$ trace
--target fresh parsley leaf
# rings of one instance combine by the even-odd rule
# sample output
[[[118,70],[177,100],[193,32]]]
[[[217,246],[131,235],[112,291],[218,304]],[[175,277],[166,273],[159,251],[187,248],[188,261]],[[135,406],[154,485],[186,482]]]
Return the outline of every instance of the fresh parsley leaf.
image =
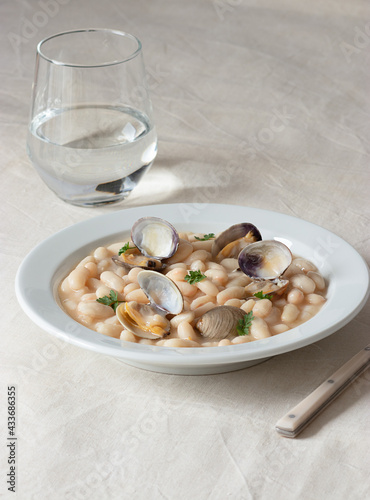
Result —
[[[124,253],[130,249],[133,249],[137,247],[133,246],[135,247],[131,247],[130,248],[129,243],[128,241],[118,252],[118,255],[120,255]]]
[[[215,238],[215,234],[213,233],[208,233],[210,234],[205,234],[203,237],[203,238],[195,236],[195,239],[201,241],[205,241],[209,240],[213,238]]]
[[[190,273],[183,278],[190,284],[192,285],[196,283],[201,281],[207,277],[199,270],[196,271],[187,271]]]
[[[243,318],[238,321],[237,330],[238,335],[241,336],[248,335],[250,327],[254,318],[253,313],[251,310],[249,313],[244,316],[244,318]]]
[[[271,294],[265,294],[261,291],[254,293],[255,298],[256,297],[262,299],[266,299],[271,300],[273,295]]]
[[[118,301],[118,294],[114,290],[110,290],[109,296],[104,296],[100,298],[96,299],[96,301],[104,305],[110,306],[115,311],[120,303],[124,301]]]

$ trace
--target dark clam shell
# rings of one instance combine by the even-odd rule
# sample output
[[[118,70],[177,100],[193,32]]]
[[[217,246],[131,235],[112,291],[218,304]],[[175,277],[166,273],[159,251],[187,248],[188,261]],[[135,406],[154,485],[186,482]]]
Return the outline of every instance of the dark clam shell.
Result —
[[[265,240],[253,243],[245,247],[239,254],[238,261],[240,269],[248,276],[253,279],[262,280],[273,280],[281,276],[292,262],[292,255],[288,247],[282,243],[276,240]]]
[[[237,257],[240,251],[237,242],[243,238],[245,241],[245,245],[253,242],[260,241],[262,237],[257,227],[250,223],[240,223],[232,226],[223,232],[214,240],[211,251],[213,259],[223,252],[223,257]]]

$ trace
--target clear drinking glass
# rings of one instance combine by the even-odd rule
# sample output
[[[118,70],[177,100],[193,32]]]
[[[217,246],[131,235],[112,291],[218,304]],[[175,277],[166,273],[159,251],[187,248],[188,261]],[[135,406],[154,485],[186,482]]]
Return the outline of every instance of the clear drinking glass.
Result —
[[[95,206],[120,201],[129,194],[152,164],[157,154],[157,138],[152,116],[152,109],[147,90],[141,43],[137,38],[127,33],[105,29],[86,29],[57,34],[42,41],[38,44],[30,124],[27,145],[28,154],[35,168],[48,187],[66,202],[81,206]]]

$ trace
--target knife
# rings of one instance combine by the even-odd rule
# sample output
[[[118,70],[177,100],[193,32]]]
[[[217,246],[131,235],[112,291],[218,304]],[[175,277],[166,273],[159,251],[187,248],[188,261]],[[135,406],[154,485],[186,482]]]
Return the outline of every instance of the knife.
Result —
[[[334,373],[321,385],[277,422],[275,428],[278,433],[284,437],[293,438],[297,436],[306,426],[338,396],[361,374],[370,366],[370,344],[369,344]]]

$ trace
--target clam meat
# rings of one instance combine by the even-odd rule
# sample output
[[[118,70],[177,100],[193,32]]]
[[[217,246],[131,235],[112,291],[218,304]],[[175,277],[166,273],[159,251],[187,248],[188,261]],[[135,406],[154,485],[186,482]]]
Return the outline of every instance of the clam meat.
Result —
[[[237,329],[238,322],[247,314],[242,310],[233,306],[218,306],[206,312],[196,323],[196,328],[202,336],[210,340],[218,341],[226,338],[231,339],[237,336]]]
[[[139,272],[137,279],[140,286],[149,300],[151,304],[142,304],[135,301],[124,302],[119,305],[116,310],[116,315],[121,324],[135,335],[142,338],[155,339],[162,338],[170,333],[170,324],[166,316],[168,314],[180,314],[184,306],[182,294],[174,282],[166,276],[155,271],[147,270]]]
[[[217,258],[219,261],[225,258],[237,258],[240,252],[245,246],[262,239],[260,232],[252,223],[240,223],[232,226],[217,236],[213,243],[211,252],[213,258]]]
[[[249,244],[240,253],[238,259],[239,267],[246,275],[255,280],[275,280],[281,276],[292,262],[292,255],[288,247],[279,241],[273,240],[264,240]]]
[[[289,280],[277,279],[271,280],[265,280],[253,281],[245,287],[245,291],[252,297],[253,297],[255,293],[261,292],[265,295],[282,295],[285,291],[289,283]]]

